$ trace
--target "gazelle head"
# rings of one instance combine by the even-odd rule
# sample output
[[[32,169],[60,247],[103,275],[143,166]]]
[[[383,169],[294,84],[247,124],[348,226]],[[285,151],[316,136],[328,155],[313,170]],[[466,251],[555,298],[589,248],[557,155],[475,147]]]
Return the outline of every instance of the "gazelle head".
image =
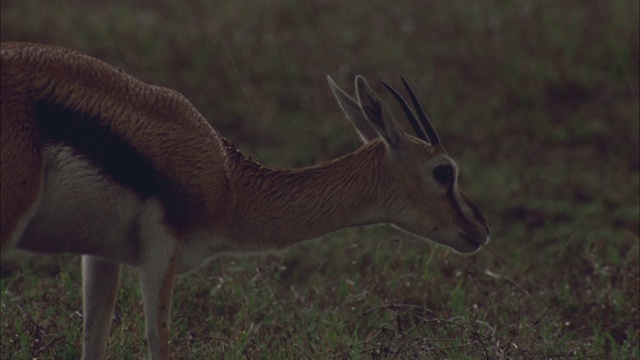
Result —
[[[404,133],[362,76],[357,76],[355,82],[357,92],[355,100],[349,96],[328,77],[329,83],[340,105],[347,117],[353,124],[364,142],[383,142],[385,149],[384,169],[377,180],[384,199],[384,220],[422,238],[427,238],[448,246],[459,252],[466,253],[475,251],[489,240],[489,229],[481,212],[462,191],[458,184],[458,166],[447,154],[437,134],[414,93],[404,79],[402,79],[414,105],[417,117],[400,94],[390,86],[383,82],[383,84],[399,102],[416,135],[415,137]]]

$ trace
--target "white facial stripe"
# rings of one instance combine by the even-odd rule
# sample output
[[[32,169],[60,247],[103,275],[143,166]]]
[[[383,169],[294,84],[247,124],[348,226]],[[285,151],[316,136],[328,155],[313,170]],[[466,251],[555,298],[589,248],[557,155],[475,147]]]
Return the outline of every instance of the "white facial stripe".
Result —
[[[453,196],[452,198],[455,202],[457,206],[460,210],[462,214],[469,222],[474,223],[476,222],[475,217],[473,211],[467,204],[465,200],[461,194],[458,185],[458,166],[456,162],[452,159],[445,155],[443,158],[447,160],[442,162],[442,165],[450,165],[454,170],[455,174],[453,186]]]
[[[460,192],[458,188],[455,183],[454,186],[453,192],[454,196],[453,197],[457,205],[466,219],[472,223],[474,223],[477,221],[475,218],[473,210],[469,207],[464,199],[460,193]]]

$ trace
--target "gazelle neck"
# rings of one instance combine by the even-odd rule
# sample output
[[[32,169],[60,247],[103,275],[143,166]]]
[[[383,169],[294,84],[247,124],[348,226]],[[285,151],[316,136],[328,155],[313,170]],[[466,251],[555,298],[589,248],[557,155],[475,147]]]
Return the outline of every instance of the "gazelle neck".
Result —
[[[262,167],[238,153],[230,167],[230,185],[235,197],[232,217],[228,235],[233,242],[258,250],[276,248],[283,248],[301,241],[317,237],[335,230],[347,227],[385,221],[387,191],[380,191],[386,182],[381,167],[386,165],[379,159],[386,159],[380,152],[386,152],[382,141],[373,141],[354,152],[338,159],[314,166],[295,170],[275,170]]]

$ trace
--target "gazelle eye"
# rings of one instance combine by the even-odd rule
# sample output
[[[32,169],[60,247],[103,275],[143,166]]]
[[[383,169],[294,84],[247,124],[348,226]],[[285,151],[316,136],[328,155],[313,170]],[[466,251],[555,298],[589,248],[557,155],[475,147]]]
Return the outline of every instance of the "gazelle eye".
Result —
[[[449,165],[443,165],[437,167],[433,170],[433,174],[436,180],[441,183],[447,185],[445,184],[450,184],[453,180],[454,176],[454,172],[453,168]]]

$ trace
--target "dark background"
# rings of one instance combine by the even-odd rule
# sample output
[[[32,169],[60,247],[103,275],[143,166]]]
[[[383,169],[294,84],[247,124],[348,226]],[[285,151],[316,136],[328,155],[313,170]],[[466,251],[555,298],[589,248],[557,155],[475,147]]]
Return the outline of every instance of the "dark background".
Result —
[[[461,167],[461,185],[486,214],[492,229],[492,243],[474,256],[459,256],[438,245],[417,246],[393,230],[379,227],[342,231],[275,256],[217,259],[177,282],[173,316],[173,357],[326,358],[543,358],[637,358],[639,354],[639,82],[638,1],[461,1],[280,1],[250,2],[201,0],[186,2],[156,1],[2,1],[1,41],[33,41],[60,45],[84,52],[120,67],[144,81],[176,89],[188,97],[217,130],[263,164],[280,167],[301,167],[340,156],[357,148],[359,141],[333,98],[325,79],[328,74],[350,92],[355,74],[365,75],[399,119],[400,111],[378,83],[382,79],[399,87],[399,76],[407,78],[419,94],[446,147]],[[20,256],[3,261],[2,296],[2,357],[21,358],[78,358],[81,338],[79,258],[66,256],[46,258]],[[109,349],[112,359],[144,357],[142,308],[134,270],[124,272]]]

